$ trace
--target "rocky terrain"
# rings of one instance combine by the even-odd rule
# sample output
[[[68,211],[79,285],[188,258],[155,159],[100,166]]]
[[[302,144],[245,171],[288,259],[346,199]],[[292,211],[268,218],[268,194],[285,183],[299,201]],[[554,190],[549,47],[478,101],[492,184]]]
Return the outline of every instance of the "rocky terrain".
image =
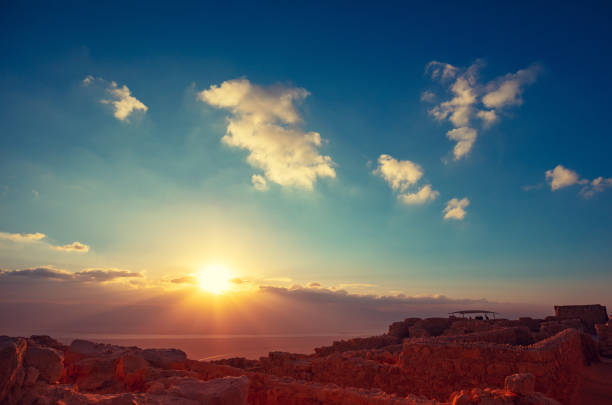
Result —
[[[66,346],[47,336],[15,337],[0,337],[0,404],[52,404],[56,405],[87,404],[211,404],[295,405],[336,404],[385,405],[466,404],[584,404],[584,376],[598,372],[602,357],[612,355],[611,322],[589,325],[583,319],[556,316],[541,320],[526,318],[515,320],[485,320],[449,318],[408,319],[392,324],[385,335],[334,342],[331,346],[318,348],[310,355],[274,352],[257,360],[238,358],[209,362],[189,360],[183,351],[175,349],[140,349],[136,347],[123,347],[77,340]],[[605,401],[609,392],[604,388],[598,397]],[[599,336],[588,334],[591,327]]]

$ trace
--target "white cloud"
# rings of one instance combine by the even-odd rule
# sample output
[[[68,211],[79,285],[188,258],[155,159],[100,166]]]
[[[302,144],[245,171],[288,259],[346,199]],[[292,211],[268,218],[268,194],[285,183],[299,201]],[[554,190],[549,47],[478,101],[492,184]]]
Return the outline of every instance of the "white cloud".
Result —
[[[462,70],[451,65],[435,61],[427,64],[426,69],[434,80],[438,80],[447,87],[452,96],[450,100],[444,101],[430,109],[429,113],[435,118],[440,121],[448,120],[455,129],[447,132],[447,137],[458,142],[454,149],[455,161],[467,155],[475,142],[478,132],[472,120],[475,116],[481,120],[482,128],[487,128],[499,121],[501,109],[508,107],[522,104],[522,94],[526,85],[533,83],[536,79],[540,68],[537,64],[525,69],[520,70],[513,74],[508,74],[483,85],[478,83],[478,70],[485,64],[478,59],[469,68]],[[422,96],[421,101],[429,101],[434,99],[435,95],[427,90],[427,97]]]
[[[111,105],[114,111],[114,117],[121,121],[129,122],[128,117],[135,111],[147,112],[148,107],[139,100],[132,96],[130,89],[125,85],[119,87],[115,81],[108,82],[102,78],[89,75],[80,82],[85,88],[95,83],[102,85],[105,89],[105,92],[110,95],[110,99],[104,98],[100,100],[101,103]]]
[[[383,178],[391,187],[395,191],[403,192],[410,186],[417,183],[423,175],[423,169],[417,164],[408,160],[401,160],[399,161],[386,154],[381,154],[378,160],[378,166],[373,173]]]
[[[423,175],[423,169],[417,164],[408,160],[398,160],[387,154],[381,154],[378,160],[378,167],[372,172],[385,180],[394,191],[399,193],[397,197],[399,201],[407,205],[423,204],[436,198],[440,193],[432,189],[431,185],[425,185],[419,190],[413,193],[407,192],[408,188],[417,184]]]
[[[428,184],[422,187],[418,192],[414,193],[407,193],[398,195],[398,199],[403,203],[407,205],[412,205],[423,204],[429,201],[435,200],[438,196],[440,192],[433,190],[432,186]]]
[[[69,252],[80,252],[84,253],[89,251],[90,247],[87,245],[76,241],[65,245],[54,245],[44,239],[48,236],[40,232],[32,233],[14,233],[0,232],[0,239],[21,243],[39,243],[54,250]]]
[[[59,251],[74,252],[80,252],[84,253],[89,251],[90,247],[87,245],[76,241],[69,244],[57,246],[52,246],[52,248]]]
[[[459,77],[450,88],[454,96],[451,100],[443,102],[439,105],[430,110],[430,112],[436,119],[440,120],[449,119],[453,125],[457,127],[461,126],[468,125],[472,111],[472,107],[476,102],[476,94],[467,77]]]
[[[549,181],[550,186],[553,191],[579,183],[579,175],[574,171],[566,168],[561,165],[557,165],[553,170],[546,171],[545,176],[547,181]]]
[[[318,132],[306,132],[297,126],[302,121],[295,104],[310,94],[306,90],[299,88],[288,88],[280,85],[265,87],[252,84],[246,79],[235,79],[223,82],[220,86],[215,85],[197,94],[200,100],[212,106],[230,110],[232,115],[228,120],[227,132],[222,140],[226,145],[245,149],[250,152],[247,160],[249,164],[263,170],[266,179],[283,186],[292,186],[311,190],[319,177],[335,178],[335,164],[330,157],[320,154],[319,149],[324,142]]]
[[[129,116],[133,111],[138,110],[145,112],[148,110],[148,107],[131,95],[129,88],[125,85],[118,87],[117,83],[113,81],[107,91],[111,95],[112,99],[104,99],[100,101],[105,104],[111,104],[114,109],[114,116],[121,121],[127,121]]]
[[[52,266],[41,266],[37,267],[18,270],[0,270],[0,276],[3,277],[13,278],[66,281],[89,282],[100,282],[100,283],[129,278],[143,278],[142,274],[125,270],[117,269],[97,268],[85,269],[74,273],[63,269],[58,269]]]
[[[540,70],[539,65],[533,65],[528,68],[520,70],[513,74],[507,74],[502,78],[492,82],[488,86],[485,94],[482,99],[483,104],[489,108],[501,108],[506,106],[519,105],[523,103],[522,94],[526,85],[531,84],[535,81]]]
[[[457,142],[453,148],[453,152],[455,160],[457,160],[469,153],[475,141],[477,136],[477,132],[475,129],[467,127],[461,127],[450,130],[446,133],[448,138]]]
[[[252,183],[255,189],[259,191],[265,191],[269,188],[266,180],[263,176],[255,174],[251,178]]]
[[[463,220],[466,214],[465,208],[471,203],[467,197],[460,200],[456,198],[454,198],[448,201],[446,206],[443,212],[445,212],[444,219],[450,219]]]
[[[583,185],[582,189],[580,191],[580,195],[587,199],[593,197],[596,193],[604,191],[608,188],[612,188],[612,178],[605,178],[600,176],[592,180],[581,178],[576,171],[566,168],[562,165],[558,165],[553,169],[545,172],[545,177],[549,184],[552,191],[578,184]]]
[[[39,232],[33,233],[14,233],[0,232],[0,239],[9,240],[19,242],[26,242],[39,241],[45,238],[47,236],[44,234]]]
[[[580,194],[585,198],[590,198],[594,196],[596,192],[601,192],[608,188],[612,188],[612,178],[604,178],[600,176],[596,178],[590,182],[581,189]]]

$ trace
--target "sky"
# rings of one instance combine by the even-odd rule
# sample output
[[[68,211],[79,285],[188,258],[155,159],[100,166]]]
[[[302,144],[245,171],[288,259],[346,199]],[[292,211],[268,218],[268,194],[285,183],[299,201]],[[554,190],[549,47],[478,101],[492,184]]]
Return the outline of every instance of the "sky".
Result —
[[[553,304],[612,304],[608,288],[612,280],[612,140],[609,125],[612,6],[608,3],[520,2],[502,6],[488,2],[368,3],[267,3],[106,2],[94,5],[81,2],[14,2],[0,4],[0,282],[1,304],[11,308],[27,303],[34,309],[6,321],[28,329],[41,306],[69,305],[76,322],[78,308],[149,303],[169,309],[186,305],[209,315],[211,306],[229,307],[228,299],[253,312],[277,298],[312,315],[332,305],[343,320],[361,307],[360,323],[406,313],[436,315],[467,307],[497,308],[509,315],[552,313]],[[268,330],[289,322],[284,314],[266,323]],[[179,329],[200,331],[186,320]]]

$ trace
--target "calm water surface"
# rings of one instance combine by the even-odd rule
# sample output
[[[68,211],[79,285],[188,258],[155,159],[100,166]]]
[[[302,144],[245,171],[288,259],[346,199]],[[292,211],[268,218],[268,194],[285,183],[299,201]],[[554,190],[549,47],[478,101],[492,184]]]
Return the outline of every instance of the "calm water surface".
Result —
[[[257,359],[262,356],[266,356],[270,351],[282,351],[307,354],[313,352],[315,347],[330,345],[333,341],[355,337],[371,336],[383,333],[382,331],[366,331],[368,332],[337,334],[265,335],[122,335],[100,334],[55,334],[55,338],[66,344],[77,338],[103,343],[125,346],[137,346],[143,348],[177,348],[186,352],[188,357],[192,359],[211,360],[234,357],[245,357],[251,359]]]

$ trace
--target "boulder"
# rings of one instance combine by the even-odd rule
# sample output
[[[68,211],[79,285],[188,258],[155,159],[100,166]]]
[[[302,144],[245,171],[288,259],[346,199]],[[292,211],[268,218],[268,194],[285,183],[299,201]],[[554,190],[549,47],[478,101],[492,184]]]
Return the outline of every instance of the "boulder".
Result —
[[[33,341],[30,341],[25,352],[24,359],[24,367],[33,367],[39,371],[39,377],[43,380],[51,384],[55,384],[61,378],[63,371],[63,354],[57,350],[50,347],[44,347],[39,345]]]
[[[27,347],[27,343],[25,339],[21,338],[12,338],[5,336],[0,336],[0,403],[2,403],[12,391],[20,387],[25,377],[25,371],[23,367],[23,357]]]
[[[62,352],[66,350],[69,347],[65,345],[47,335],[32,335],[27,341],[32,341],[36,343],[41,346],[51,347],[52,348]]]
[[[174,349],[147,349],[142,351],[142,357],[149,362],[152,366],[164,369],[184,369],[184,364],[187,358],[186,354],[182,350]]]

